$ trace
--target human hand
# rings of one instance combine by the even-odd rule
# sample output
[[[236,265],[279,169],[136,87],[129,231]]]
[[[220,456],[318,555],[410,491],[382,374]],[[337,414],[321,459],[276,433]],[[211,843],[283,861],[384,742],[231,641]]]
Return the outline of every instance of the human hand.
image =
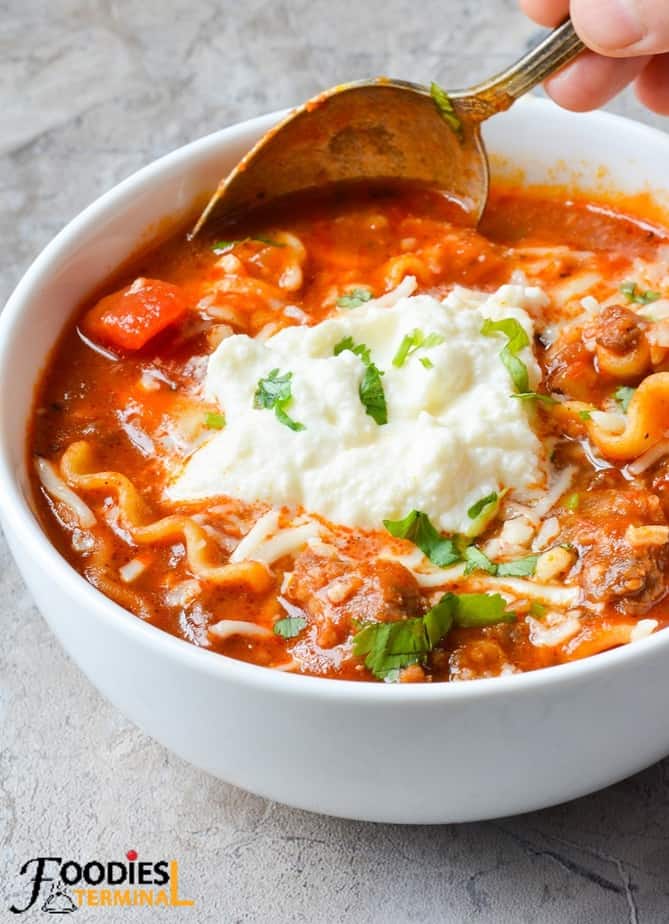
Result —
[[[537,22],[545,26],[557,26],[570,14],[575,28],[590,50],[585,52],[575,61],[547,81],[545,86],[549,95],[565,108],[577,111],[583,111],[599,107],[618,93],[628,84],[634,81],[637,96],[644,105],[658,113],[669,114],[669,3],[663,0],[552,0],[519,0],[521,8]]]

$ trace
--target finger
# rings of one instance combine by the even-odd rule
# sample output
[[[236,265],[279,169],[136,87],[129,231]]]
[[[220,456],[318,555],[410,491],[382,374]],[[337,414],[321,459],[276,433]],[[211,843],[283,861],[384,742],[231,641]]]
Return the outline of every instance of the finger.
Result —
[[[656,54],[669,52],[669,4],[660,0],[596,0],[571,0],[571,15],[575,28],[588,47],[602,54],[617,57],[628,57],[645,54]]]
[[[561,106],[574,111],[585,111],[599,107],[615,96],[629,83],[637,78],[649,61],[648,57],[620,59],[602,57],[587,50],[574,62],[546,82],[545,87],[549,95]]]
[[[660,114],[669,115],[669,53],[653,57],[637,80],[635,88],[639,100],[647,107]]]
[[[568,14],[569,8],[569,0],[519,0],[520,6],[524,13],[541,25],[548,27],[554,27],[560,24],[565,19]]]

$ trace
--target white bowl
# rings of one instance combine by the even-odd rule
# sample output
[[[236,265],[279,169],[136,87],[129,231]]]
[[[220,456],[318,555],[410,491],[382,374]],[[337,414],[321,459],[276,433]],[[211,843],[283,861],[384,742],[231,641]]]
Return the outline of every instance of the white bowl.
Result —
[[[163,220],[177,222],[279,116],[272,114],[220,131],[162,158],[108,192],[68,225],[34,262],[16,289],[0,320],[0,502],[3,525],[16,561],[40,609],[63,646],[101,692],[144,731],[198,767],[250,791],[301,808],[357,819],[406,823],[469,821],[535,809],[588,793],[638,771],[669,752],[669,631],[584,661],[525,674],[456,684],[384,685],[295,676],[242,663],[197,648],[141,621],[96,591],[53,549],[32,512],[24,444],[35,384],[71,310]],[[542,101],[531,100],[489,123],[487,137],[491,152],[523,169],[529,181],[555,182],[577,179],[584,188],[612,187],[628,193],[662,190],[669,158],[669,139],[657,131],[602,113],[576,117]]]

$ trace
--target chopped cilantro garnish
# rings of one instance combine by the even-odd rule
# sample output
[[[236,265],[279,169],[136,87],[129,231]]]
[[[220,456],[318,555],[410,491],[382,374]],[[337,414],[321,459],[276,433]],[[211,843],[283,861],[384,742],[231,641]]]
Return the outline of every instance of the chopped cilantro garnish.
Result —
[[[355,287],[343,295],[338,298],[336,303],[338,307],[349,309],[355,308],[372,299],[373,295],[369,289],[360,287]]]
[[[627,413],[628,408],[636,389],[628,386],[619,386],[614,393],[614,399],[619,405],[624,413]]]
[[[420,329],[415,329],[409,334],[405,335],[392,361],[393,365],[398,368],[402,367],[407,359],[419,349],[428,349],[444,342],[444,338],[440,335],[436,333],[431,333],[426,336]]]
[[[464,628],[481,628],[497,624],[501,622],[511,622],[516,620],[516,614],[506,610],[506,602],[500,594],[473,593],[456,595],[457,601],[457,608],[454,618],[455,625]]]
[[[467,510],[467,514],[470,519],[475,519],[480,516],[483,511],[490,506],[496,504],[498,501],[498,496],[497,492],[493,492],[482,498],[474,504]]]
[[[497,565],[490,560],[478,547],[472,545],[465,549],[464,554],[465,561],[467,562],[464,574],[468,575],[476,571],[482,571],[494,576],[497,574]]]
[[[529,610],[529,615],[536,619],[542,619],[546,614],[546,606],[536,601],[531,603]]]
[[[457,596],[451,593],[446,593],[437,604],[428,611],[423,618],[429,644],[431,648],[435,647],[448,633],[452,628],[457,611]]]
[[[288,372],[281,374],[277,367],[269,372],[266,378],[259,380],[256,392],[254,398],[254,407],[258,409],[271,409],[275,407],[277,403],[286,402],[292,398],[291,382],[292,376],[292,372]]]
[[[538,555],[532,555],[514,561],[499,563],[493,563],[477,546],[469,546],[464,553],[464,557],[467,562],[465,572],[466,576],[476,571],[482,571],[494,576],[507,577],[515,576],[520,577],[533,575],[536,569]]]
[[[574,511],[578,509],[580,502],[580,498],[578,493],[572,493],[566,498],[564,506],[570,511]]]
[[[584,421],[588,421],[591,420],[591,412],[586,410],[582,410],[578,412],[578,414],[579,418]]]
[[[359,397],[368,415],[372,417],[379,426],[387,424],[387,407],[381,378],[383,374],[371,360],[370,350],[365,344],[354,344],[352,336],[348,336],[340,341],[334,348],[334,355],[338,355],[347,349],[359,357],[366,366],[365,373],[359,387]]]
[[[221,254],[241,244],[249,242],[257,242],[276,247],[285,247],[286,245],[267,237],[261,236],[254,236],[252,237],[245,237],[240,239],[230,240],[220,240],[213,245],[212,250],[217,254]]]
[[[535,400],[548,405],[554,405],[558,403],[556,399],[549,395],[537,393],[538,392],[527,392],[523,393],[514,393],[509,397],[525,401]]]
[[[224,252],[233,248],[239,244],[243,243],[247,239],[238,239],[236,240],[221,240],[217,242],[213,245],[212,249],[214,253],[219,254],[224,253]]]
[[[423,663],[430,650],[430,645],[423,618],[419,617],[388,623],[372,623],[364,625],[353,638],[353,653],[357,656],[366,655],[365,665],[377,678],[390,682],[397,681],[400,670],[416,663]]]
[[[366,655],[365,665],[377,678],[390,682],[397,680],[402,669],[414,664],[425,664],[428,655],[448,634],[454,625],[466,628],[478,628],[516,620],[516,614],[506,611],[506,603],[499,594],[460,594],[446,593],[438,603],[422,617],[386,623],[364,623],[353,639],[353,653],[357,656]]]
[[[290,429],[296,432],[304,431],[306,429],[305,425],[292,419],[286,412],[282,403],[277,403],[275,406],[275,415],[279,422]]]
[[[381,379],[382,372],[372,363],[367,366],[365,374],[359,388],[360,399],[365,408],[367,414],[380,426],[386,424],[388,420],[385,396]]]
[[[307,620],[302,617],[288,617],[277,620],[274,624],[273,629],[274,633],[286,639],[290,639],[295,637],[307,626]]]
[[[259,409],[274,409],[276,416],[280,423],[294,431],[301,431],[305,429],[304,425],[294,420],[285,412],[292,400],[292,388],[291,384],[292,372],[280,373],[279,369],[275,368],[269,372],[266,378],[259,380],[254,397],[254,408]]]
[[[508,562],[499,563],[497,572],[498,576],[519,577],[531,576],[535,573],[538,555],[530,555],[523,558]]]
[[[656,301],[661,298],[661,293],[656,291],[651,290],[641,291],[635,281],[627,281],[620,286],[621,293],[626,296],[628,302],[637,304],[646,305]]]
[[[443,118],[462,142],[463,136],[463,129],[461,121],[455,111],[452,101],[446,92],[436,83],[432,82],[430,88],[430,94],[438,110]]]
[[[467,515],[472,522],[466,531],[466,535],[470,537],[479,535],[495,517],[497,515],[501,501],[509,489],[506,489],[500,493],[493,492],[482,498],[470,507],[467,511]]]
[[[404,519],[397,521],[384,520],[384,526],[393,537],[406,539],[414,544],[436,565],[440,567],[445,567],[462,560],[462,556],[454,539],[440,535],[425,513],[413,510]]]
[[[334,350],[335,357],[345,351],[349,351],[360,357],[365,365],[369,365],[371,361],[370,349],[365,344],[355,344],[352,336],[348,336],[335,345]]]
[[[500,354],[500,358],[510,374],[517,394],[526,394],[530,393],[528,371],[526,365],[519,359],[517,354],[523,349],[529,345],[529,339],[527,333],[518,320],[511,318],[507,318],[497,321],[485,320],[481,329],[481,335],[492,336],[498,333],[504,334],[507,338],[507,343]]]
[[[223,414],[215,412],[207,412],[205,419],[205,426],[210,429],[220,430],[224,428],[226,423],[225,417]]]
[[[432,369],[434,366],[433,362],[427,357],[421,357],[420,356],[419,361],[426,369]]]

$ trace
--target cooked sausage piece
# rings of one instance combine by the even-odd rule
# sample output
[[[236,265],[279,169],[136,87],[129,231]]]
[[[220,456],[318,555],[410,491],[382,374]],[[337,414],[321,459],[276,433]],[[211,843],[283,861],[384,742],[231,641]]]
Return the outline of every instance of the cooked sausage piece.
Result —
[[[665,526],[666,520],[659,498],[651,492],[631,489],[623,490],[602,489],[583,493],[578,513],[567,530],[579,552],[583,593],[589,603],[603,603],[614,607],[623,615],[642,616],[667,594],[667,573],[669,569],[669,544],[653,545],[635,545],[630,542],[628,530],[630,526]]]
[[[409,571],[397,562],[380,559],[353,563],[316,554],[308,548],[296,559],[292,577],[284,595],[290,602],[300,607],[319,625],[318,644],[327,648],[343,642],[350,634],[353,620],[360,622],[373,621],[393,621],[418,615],[420,607],[420,592],[415,579]]]
[[[612,305],[603,309],[592,332],[593,338],[597,344],[618,355],[623,355],[630,352],[636,348],[642,335],[645,322],[637,313],[627,307],[620,305]]]

